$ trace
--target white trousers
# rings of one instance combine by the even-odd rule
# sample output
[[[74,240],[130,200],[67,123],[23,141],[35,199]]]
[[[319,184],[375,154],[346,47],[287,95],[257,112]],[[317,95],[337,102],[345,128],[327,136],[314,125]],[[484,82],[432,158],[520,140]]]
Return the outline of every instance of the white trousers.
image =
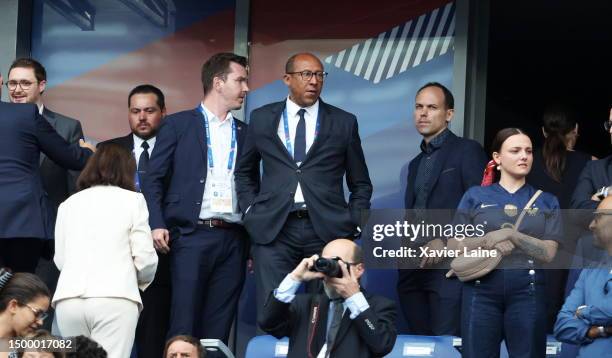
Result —
[[[109,358],[129,358],[132,349],[139,313],[137,304],[130,300],[119,298],[72,298],[60,301],[56,303],[54,326],[60,331],[53,333],[66,337],[82,335],[89,337],[98,343],[106,350]]]

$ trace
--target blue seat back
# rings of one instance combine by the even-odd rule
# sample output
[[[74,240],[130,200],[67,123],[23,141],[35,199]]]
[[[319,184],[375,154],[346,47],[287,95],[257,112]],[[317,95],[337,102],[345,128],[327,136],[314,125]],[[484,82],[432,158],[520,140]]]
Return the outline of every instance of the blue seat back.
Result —
[[[289,340],[286,337],[279,340],[272,336],[267,335],[253,337],[249,342],[246,351],[245,358],[282,358],[287,357]]]

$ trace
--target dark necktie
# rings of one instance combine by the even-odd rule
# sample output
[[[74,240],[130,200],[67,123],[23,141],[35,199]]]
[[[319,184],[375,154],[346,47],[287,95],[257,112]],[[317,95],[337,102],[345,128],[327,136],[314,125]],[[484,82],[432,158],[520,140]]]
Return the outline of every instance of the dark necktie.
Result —
[[[305,159],[306,153],[306,123],[304,115],[306,109],[301,109],[297,112],[300,118],[297,125],[296,129],[294,151],[294,159],[296,163],[300,163]]]
[[[330,356],[331,351],[341,323],[344,310],[343,304],[341,300],[333,300],[332,320],[327,332],[327,339],[326,337],[327,348],[325,356],[326,358]]]
[[[149,155],[148,151],[149,147],[148,143],[145,141],[141,144],[141,148],[143,148],[143,150],[139,158],[138,163],[138,171],[140,175],[146,174],[148,168],[149,160]]]

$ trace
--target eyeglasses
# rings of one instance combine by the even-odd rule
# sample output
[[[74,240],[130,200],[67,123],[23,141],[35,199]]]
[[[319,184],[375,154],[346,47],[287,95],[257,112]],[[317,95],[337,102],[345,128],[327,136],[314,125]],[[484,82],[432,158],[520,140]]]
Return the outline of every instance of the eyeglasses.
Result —
[[[315,72],[314,72],[307,70],[303,70],[305,71],[291,72],[287,72],[287,74],[299,74],[301,77],[303,81],[309,81],[312,79],[313,75],[316,76],[317,80],[321,81],[325,81],[324,80],[328,74],[329,73],[321,71]]]
[[[610,131],[611,128],[612,130],[612,120],[608,120],[603,123],[604,127],[604,128],[606,131]]]
[[[40,320],[44,321],[48,316],[48,314],[47,312],[33,307],[27,304],[24,304],[24,307],[25,306],[31,310],[34,313],[36,320]]]
[[[9,80],[6,84],[7,88],[12,91],[16,90],[16,89],[18,85],[20,86],[22,90],[27,90],[36,82],[32,82],[27,80],[14,81],[16,80]]]

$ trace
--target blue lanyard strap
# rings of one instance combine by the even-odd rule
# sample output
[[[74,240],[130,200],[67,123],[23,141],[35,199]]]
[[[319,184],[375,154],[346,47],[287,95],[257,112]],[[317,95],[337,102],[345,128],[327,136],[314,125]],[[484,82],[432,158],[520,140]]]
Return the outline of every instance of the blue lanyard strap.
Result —
[[[212,146],[208,119],[205,111],[202,105],[200,105],[199,109],[203,117],[204,124],[206,136],[208,165],[211,170],[214,166],[214,163],[212,151]],[[231,171],[233,167],[235,153],[236,151],[236,124],[234,119],[232,122],[232,129],[231,146],[229,154],[228,162],[227,167],[228,171]]]
[[[287,150],[293,157],[293,150],[292,143],[289,131],[288,118],[287,110],[286,105],[283,111],[283,120],[285,140],[285,145],[287,149]],[[318,136],[320,125],[320,116],[321,110],[319,107],[315,129],[314,140]]]

